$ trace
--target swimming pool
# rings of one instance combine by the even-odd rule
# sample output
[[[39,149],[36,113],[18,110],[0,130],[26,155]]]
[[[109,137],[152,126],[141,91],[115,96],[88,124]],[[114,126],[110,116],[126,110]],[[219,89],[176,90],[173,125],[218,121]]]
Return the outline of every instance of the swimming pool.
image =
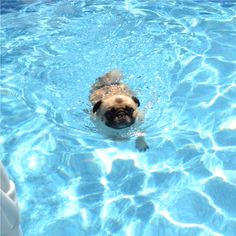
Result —
[[[11,177],[16,183],[21,214],[21,224],[25,236],[80,236],[93,235],[202,236],[234,236],[236,231],[236,49],[236,1],[216,0],[212,1],[188,0],[147,1],[135,0],[113,1],[109,0],[69,1],[23,1],[2,2],[1,27],[1,158]],[[133,138],[125,142],[115,142],[105,138],[95,130],[86,111],[91,108],[88,100],[89,88],[97,77],[114,68],[123,69],[126,81],[137,94],[141,102],[141,108],[146,109],[145,121],[142,127],[146,132],[150,149],[143,154],[135,151]]]

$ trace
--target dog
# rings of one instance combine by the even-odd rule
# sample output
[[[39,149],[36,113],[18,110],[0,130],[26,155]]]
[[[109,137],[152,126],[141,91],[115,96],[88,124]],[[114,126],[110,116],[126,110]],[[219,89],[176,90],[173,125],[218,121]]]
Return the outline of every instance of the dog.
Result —
[[[99,130],[108,136],[114,139],[121,139],[128,138],[130,129],[135,126],[143,120],[141,112],[139,110],[140,102],[139,100],[126,84],[122,83],[123,76],[121,71],[117,70],[113,70],[98,78],[92,86],[90,93],[89,99],[93,107],[92,111],[94,120],[96,125]],[[136,147],[140,151],[145,151],[149,148],[144,138],[144,134],[141,132],[137,132]]]

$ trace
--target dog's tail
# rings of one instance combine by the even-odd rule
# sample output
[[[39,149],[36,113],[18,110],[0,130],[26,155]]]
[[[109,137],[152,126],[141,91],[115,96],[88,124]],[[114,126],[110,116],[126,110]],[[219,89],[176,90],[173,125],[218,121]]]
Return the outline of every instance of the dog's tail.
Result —
[[[98,82],[100,86],[104,86],[108,85],[119,84],[123,77],[123,75],[121,71],[116,69],[113,70],[107,73],[103,76],[98,78],[97,81]]]

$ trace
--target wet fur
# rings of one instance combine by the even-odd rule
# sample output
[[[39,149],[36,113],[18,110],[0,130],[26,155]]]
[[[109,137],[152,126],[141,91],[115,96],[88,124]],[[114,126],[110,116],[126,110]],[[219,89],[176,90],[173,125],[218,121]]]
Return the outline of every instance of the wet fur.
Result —
[[[134,126],[143,119],[138,108],[140,104],[139,100],[126,84],[122,83],[123,75],[119,70],[114,70],[107,73],[103,76],[98,78],[92,86],[89,97],[90,101],[93,106],[93,116],[95,123],[99,130],[113,139],[128,138],[129,127],[121,128],[120,129],[108,127],[107,122],[106,114],[111,108],[122,111],[126,112],[126,108],[128,107],[133,109],[132,117],[135,121],[130,125]],[[143,138],[138,136],[136,143],[139,145],[138,150],[145,151],[148,147]],[[141,139],[144,142],[140,142]]]
[[[94,105],[99,101],[101,101],[112,96],[113,95],[123,95],[130,96],[130,97],[134,96],[133,92],[129,89],[127,85],[121,82],[123,78],[123,76],[121,72],[117,70],[114,70],[110,72],[101,77],[100,76],[92,87],[90,94],[90,102]]]

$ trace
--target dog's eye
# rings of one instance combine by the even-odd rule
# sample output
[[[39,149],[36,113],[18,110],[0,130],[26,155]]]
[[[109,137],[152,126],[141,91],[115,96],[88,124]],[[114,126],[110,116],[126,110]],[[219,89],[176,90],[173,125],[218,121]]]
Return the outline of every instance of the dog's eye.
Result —
[[[134,109],[131,107],[126,106],[126,109],[130,115],[131,114],[134,112]]]
[[[113,118],[115,113],[115,109],[110,109],[112,110],[108,110],[105,114],[105,115],[108,119],[112,119]]]
[[[108,111],[113,114],[117,111],[113,108],[112,108]]]

